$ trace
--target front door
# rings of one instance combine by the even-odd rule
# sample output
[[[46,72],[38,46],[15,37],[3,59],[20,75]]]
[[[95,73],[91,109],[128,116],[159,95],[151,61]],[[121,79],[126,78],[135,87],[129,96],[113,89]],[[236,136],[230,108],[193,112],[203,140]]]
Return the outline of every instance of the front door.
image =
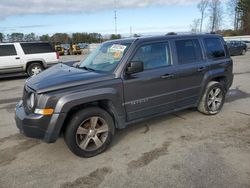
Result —
[[[125,103],[124,103],[127,114],[127,120],[129,121],[137,119],[145,118],[155,114],[171,111],[175,108],[175,79],[173,78],[174,74],[174,67],[173,67],[169,44],[168,42],[160,42],[162,43],[148,44],[143,44],[137,48],[136,52],[133,57],[130,61],[139,61],[143,62],[145,71],[131,75],[124,76],[124,95]]]

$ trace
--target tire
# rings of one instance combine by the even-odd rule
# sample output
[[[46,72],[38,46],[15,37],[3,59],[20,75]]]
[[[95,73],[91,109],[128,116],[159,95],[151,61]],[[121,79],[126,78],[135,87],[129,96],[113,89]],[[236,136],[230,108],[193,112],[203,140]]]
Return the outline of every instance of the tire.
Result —
[[[64,134],[64,138],[67,145],[72,152],[76,155],[80,157],[85,157],[87,158],[95,156],[103,152],[107,149],[111,142],[115,132],[115,128],[113,119],[109,113],[104,110],[97,107],[91,107],[78,111],[70,120],[67,126]],[[98,132],[99,129],[99,134]]]
[[[246,50],[244,49],[243,48],[241,55],[245,55],[246,54]]]
[[[43,65],[39,63],[33,63],[29,65],[27,69],[27,73],[29,77],[36,75],[42,72],[44,69]]]
[[[198,109],[201,113],[208,115],[213,115],[218,114],[221,110],[223,106],[225,99],[226,91],[224,86],[222,83],[214,81],[210,81],[212,82],[209,82],[203,95],[201,99],[199,104]]]

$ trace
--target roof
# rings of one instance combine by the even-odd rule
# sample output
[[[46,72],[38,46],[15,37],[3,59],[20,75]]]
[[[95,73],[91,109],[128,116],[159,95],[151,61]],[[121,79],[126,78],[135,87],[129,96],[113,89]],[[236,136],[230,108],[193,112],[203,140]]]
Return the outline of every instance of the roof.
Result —
[[[128,38],[115,40],[107,41],[108,42],[118,42],[131,43],[135,41],[136,40],[148,40],[146,41],[155,40],[167,39],[176,38],[184,38],[201,37],[211,37],[215,36],[218,37],[222,37],[221,35],[213,34],[165,34],[167,35],[151,36],[146,36],[134,38]]]

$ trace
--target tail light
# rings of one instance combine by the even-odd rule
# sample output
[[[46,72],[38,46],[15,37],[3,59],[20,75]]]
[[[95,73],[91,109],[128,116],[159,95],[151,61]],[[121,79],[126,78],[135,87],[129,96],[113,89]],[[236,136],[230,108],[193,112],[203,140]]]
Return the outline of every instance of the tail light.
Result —
[[[56,54],[57,59],[59,59],[59,53],[57,51]]]

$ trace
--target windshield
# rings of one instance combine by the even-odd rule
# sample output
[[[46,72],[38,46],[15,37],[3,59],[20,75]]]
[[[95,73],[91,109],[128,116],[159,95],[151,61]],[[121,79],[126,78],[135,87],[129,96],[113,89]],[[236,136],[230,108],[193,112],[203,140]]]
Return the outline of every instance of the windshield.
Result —
[[[100,72],[106,72],[104,73],[112,72],[117,66],[128,49],[131,43],[122,43],[115,42],[111,43],[104,43],[91,53],[86,59],[81,62],[79,68],[82,68],[88,70]]]

